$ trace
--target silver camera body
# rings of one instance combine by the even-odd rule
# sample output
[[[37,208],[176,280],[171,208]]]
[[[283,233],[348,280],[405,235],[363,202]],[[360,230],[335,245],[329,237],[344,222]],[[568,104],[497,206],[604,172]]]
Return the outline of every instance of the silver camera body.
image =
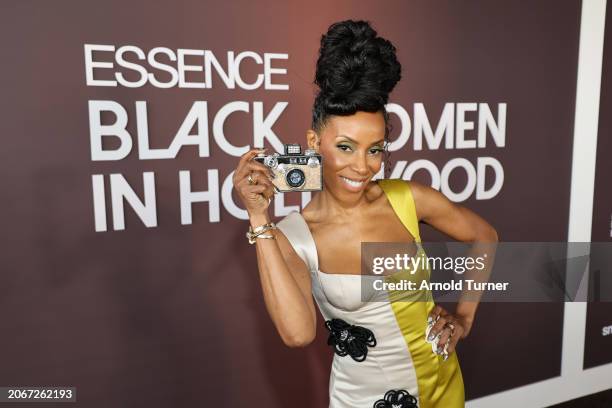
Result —
[[[314,150],[308,149],[302,154],[300,144],[284,144],[285,154],[281,155],[277,153],[270,155],[266,155],[262,153],[257,155],[254,160],[262,163],[271,169],[274,175],[272,182],[277,192],[302,191],[319,191],[323,189],[322,168],[322,157]]]

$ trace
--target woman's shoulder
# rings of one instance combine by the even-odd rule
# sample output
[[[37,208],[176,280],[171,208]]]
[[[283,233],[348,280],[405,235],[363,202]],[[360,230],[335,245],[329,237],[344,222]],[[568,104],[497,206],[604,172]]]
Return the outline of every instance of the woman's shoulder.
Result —
[[[291,246],[296,246],[308,239],[308,227],[305,223],[301,215],[298,211],[292,211],[274,224],[280,232]]]
[[[287,214],[275,223],[277,227],[283,227],[290,228],[295,226],[300,221],[299,219],[301,216],[300,212],[293,210]]]
[[[379,185],[383,185],[386,189],[401,188],[408,188],[415,201],[419,196],[426,195],[431,188],[417,181],[412,180],[396,179],[382,179],[378,181]]]
[[[397,179],[382,179],[376,180],[376,181],[380,188],[381,185],[386,186],[407,186],[411,188],[422,188],[424,185],[416,181],[410,180],[406,180],[399,178],[395,178]]]

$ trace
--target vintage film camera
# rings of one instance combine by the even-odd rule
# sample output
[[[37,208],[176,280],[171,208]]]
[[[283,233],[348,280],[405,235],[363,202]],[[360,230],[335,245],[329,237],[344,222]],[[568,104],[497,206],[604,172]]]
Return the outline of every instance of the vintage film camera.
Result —
[[[322,157],[315,150],[307,149],[303,155],[301,152],[301,146],[298,144],[285,144],[285,154],[283,155],[276,153],[267,156],[263,153],[259,154],[253,159],[262,163],[271,169],[274,174],[274,178],[272,182],[277,192],[302,191],[318,191],[323,189],[322,174]]]

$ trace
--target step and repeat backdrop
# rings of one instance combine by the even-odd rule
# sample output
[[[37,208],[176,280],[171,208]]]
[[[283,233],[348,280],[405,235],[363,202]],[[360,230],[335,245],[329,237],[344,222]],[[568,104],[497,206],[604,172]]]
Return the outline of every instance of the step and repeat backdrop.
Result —
[[[455,202],[476,211],[495,226],[502,241],[567,241],[581,2],[548,0],[529,3],[492,1],[289,2],[212,1],[7,2],[0,7],[0,42],[3,51],[1,112],[2,268],[0,283],[0,385],[68,385],[76,387],[78,407],[252,406],[313,408],[326,406],[331,355],[321,317],[315,344],[301,350],[284,347],[267,314],[261,293],[254,247],[246,243],[247,215],[233,190],[232,175],[241,155],[255,146],[281,151],[283,143],[305,143],[316,89],[313,82],[320,37],[334,21],[363,18],[396,46],[403,74],[387,105],[392,117],[391,177],[418,180],[437,188]],[[564,302],[542,303],[482,303],[471,336],[460,344],[459,352],[468,400],[561,376]],[[592,241],[611,241],[610,128],[612,51],[608,37],[605,54]],[[611,303],[589,304],[584,366],[612,363]],[[270,208],[275,221],[308,203],[310,194],[278,194]],[[423,224],[423,240],[444,240],[440,234]]]

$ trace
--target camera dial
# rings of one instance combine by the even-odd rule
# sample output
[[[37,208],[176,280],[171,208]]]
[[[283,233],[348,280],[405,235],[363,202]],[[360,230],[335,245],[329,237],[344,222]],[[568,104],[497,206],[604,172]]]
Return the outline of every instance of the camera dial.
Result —
[[[309,157],[307,161],[307,165],[312,168],[313,168],[319,165],[319,160],[315,157]]]
[[[264,164],[269,167],[273,169],[275,169],[278,165],[278,161],[277,159],[278,153],[275,153],[274,155],[268,156],[264,158]]]

